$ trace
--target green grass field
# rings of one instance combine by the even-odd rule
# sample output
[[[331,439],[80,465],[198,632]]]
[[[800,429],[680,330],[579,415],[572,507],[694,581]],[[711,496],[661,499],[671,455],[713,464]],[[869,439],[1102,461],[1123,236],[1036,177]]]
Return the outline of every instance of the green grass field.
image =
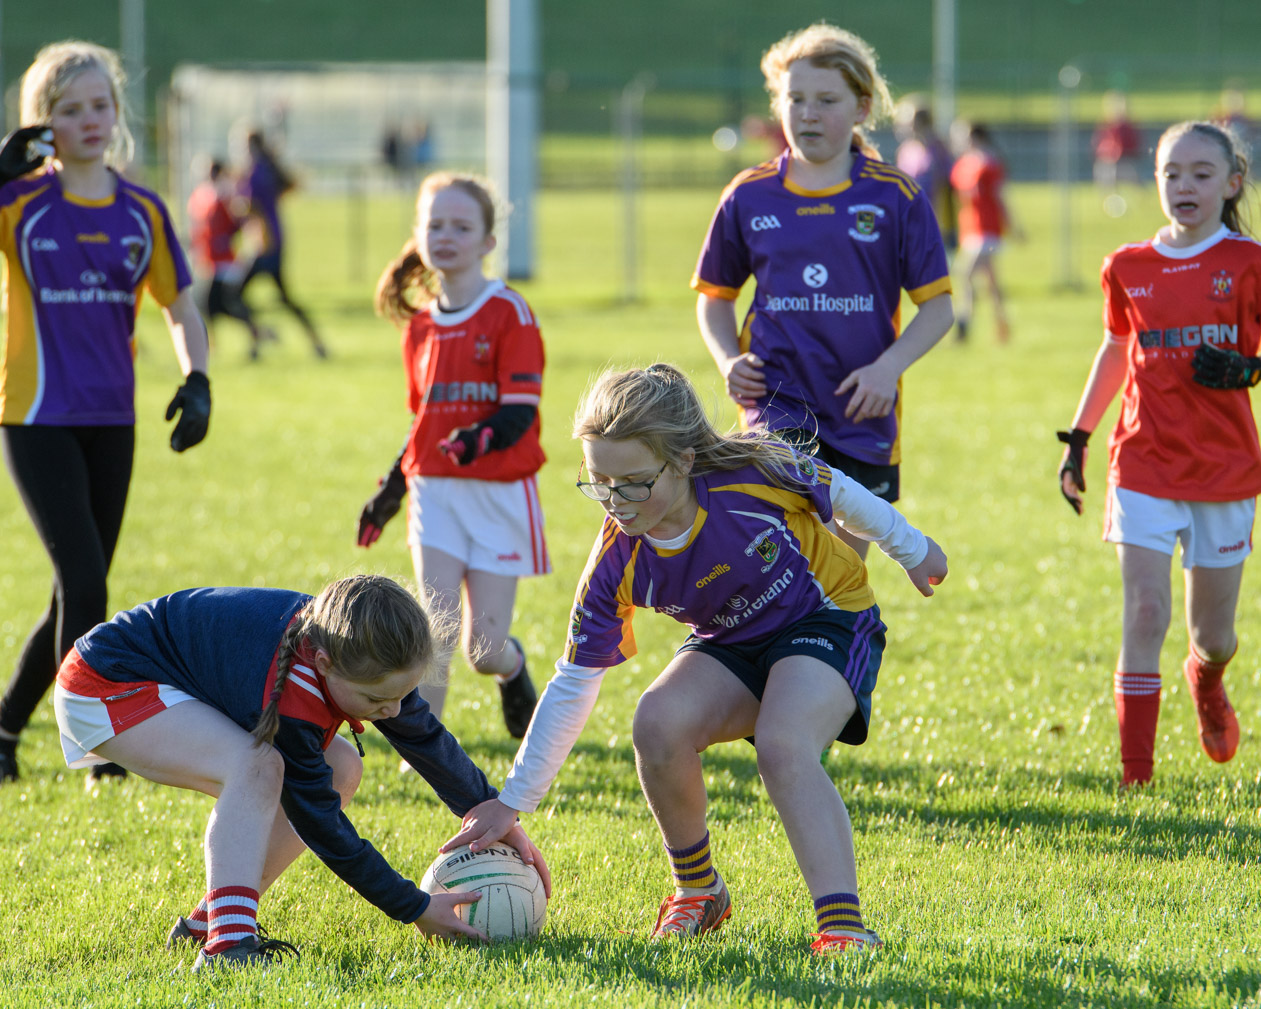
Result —
[[[693,946],[650,946],[644,939],[668,885],[667,866],[635,778],[629,728],[635,701],[681,639],[679,626],[648,613],[636,621],[641,655],[608,675],[598,708],[543,807],[525,823],[548,857],[556,887],[540,940],[487,948],[427,946],[415,931],[388,920],[307,855],[265,896],[261,916],[271,933],[301,945],[301,963],[211,978],[187,973],[193,956],[161,949],[170,922],[197,902],[204,884],[200,842],[210,800],[134,779],[90,793],[62,763],[50,704],[44,704],[21,745],[22,780],[0,790],[0,1006],[759,1006],[1218,1007],[1261,1004],[1261,752],[1261,584],[1251,563],[1239,612],[1240,653],[1228,677],[1244,736],[1233,763],[1214,766],[1199,751],[1192,708],[1178,673],[1187,640],[1179,618],[1169,634],[1155,787],[1120,798],[1111,675],[1119,639],[1120,583],[1113,552],[1099,541],[1102,445],[1090,459],[1088,515],[1076,519],[1056,491],[1057,428],[1068,422],[1101,332],[1095,270],[1111,247],[1152,234],[1160,220],[1153,193],[1131,193],[1131,213],[1117,221],[1100,214],[1098,195],[1082,189],[1075,200],[1077,288],[1057,288],[1057,200],[1046,188],[1015,188],[1011,198],[1030,240],[1003,253],[1015,341],[998,348],[981,311],[969,346],[942,345],[913,368],[905,383],[904,512],[948,551],[952,572],[933,599],[919,598],[895,564],[876,555],[871,576],[891,631],[867,745],[833,749],[826,762],[854,817],[864,915],[887,942],[877,956],[820,962],[805,954],[811,904],[746,744],[721,745],[706,755],[715,858],[731,887],[736,910],[723,931]],[[110,589],[113,609],[194,584],[263,584],[310,590],[351,571],[410,576],[401,518],[369,553],[353,546],[355,520],[407,424],[395,334],[367,311],[375,275],[408,231],[409,199],[375,202],[363,241],[348,239],[345,208],[311,198],[290,207],[294,286],[326,330],[334,359],[314,361],[293,324],[272,314],[283,339],[259,365],[245,362],[243,334],[221,324],[212,360],[215,412],[208,442],[180,457],[169,451],[161,413],[179,378],[157,314],[146,311],[139,364],[138,466]],[[521,585],[516,624],[540,680],[561,647],[571,593],[598,525],[598,510],[571,488],[579,456],[567,428],[578,395],[596,370],[668,359],[688,369],[725,423],[732,418],[695,329],[687,283],[716,191],[646,193],[640,301],[621,304],[620,209],[613,195],[595,192],[543,194],[538,277],[522,286],[542,321],[549,357],[543,415],[549,463],[541,477],[556,573]],[[414,777],[401,777],[382,738],[369,731],[367,773],[350,817],[406,873],[417,879],[457,822]],[[0,482],[0,668],[8,670],[47,596],[48,565],[8,480]],[[495,782],[512,760],[492,687],[456,663],[447,722]]]

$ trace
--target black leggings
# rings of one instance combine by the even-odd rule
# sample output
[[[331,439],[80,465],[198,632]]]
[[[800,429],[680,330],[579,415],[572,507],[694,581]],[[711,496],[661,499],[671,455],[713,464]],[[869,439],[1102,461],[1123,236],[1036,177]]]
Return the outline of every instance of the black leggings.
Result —
[[[26,641],[14,675],[0,703],[0,729],[19,734],[54,681],[60,662],[78,638],[107,618],[107,574],[121,528],[134,457],[134,428],[130,426],[74,427],[0,425],[6,463],[53,567],[53,595],[48,609]]]

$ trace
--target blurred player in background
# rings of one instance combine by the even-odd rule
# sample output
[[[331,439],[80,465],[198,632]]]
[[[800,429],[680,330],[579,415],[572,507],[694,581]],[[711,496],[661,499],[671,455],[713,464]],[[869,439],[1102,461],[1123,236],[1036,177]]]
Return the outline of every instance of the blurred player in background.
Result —
[[[0,158],[5,183],[0,189],[0,246],[4,259],[4,341],[0,356],[0,432],[6,463],[53,567],[53,593],[49,607],[27,640],[0,706],[0,782],[17,777],[17,740],[76,638],[106,618],[108,572],[120,530],[132,472],[135,437],[134,329],[139,298],[146,289],[162,308],[185,380],[168,407],[166,419],[180,415],[169,440],[179,453],[205,438],[210,412],[206,330],[194,304],[189,272],[167,210],[157,196],[120,176],[133,150],[123,107],[124,77],[117,53],[89,43],[68,41],[42,48],[22,78],[20,105],[23,128],[6,142]]]
[[[712,219],[691,284],[698,293],[697,314],[701,334],[746,422],[817,451],[818,457],[891,503],[899,498],[901,375],[942,337],[951,325],[950,281],[943,242],[927,195],[903,173],[881,161],[863,136],[863,124],[888,115],[892,102],[870,46],[852,33],[821,23],[787,36],[764,54],[761,70],[790,147],[778,158],[740,173],[728,186]],[[737,326],[735,299],[750,276],[758,285],[742,329]],[[903,289],[919,307],[913,319],[901,330],[899,305]],[[868,543],[839,531],[862,557]]]
[[[960,342],[967,338],[976,296],[977,277],[984,276],[992,298],[998,340],[1005,344],[1010,338],[1010,325],[1006,314],[1005,299],[995,261],[1005,235],[1015,231],[1003,195],[1005,168],[988,128],[982,125],[959,122],[952,129],[960,138],[961,152],[951,171],[951,180],[959,199],[959,254],[954,265],[963,279],[958,301],[956,336]]]
[[[931,109],[920,99],[908,98],[901,101],[895,111],[894,128],[900,141],[896,155],[897,167],[911,177],[918,187],[928,195],[947,249],[953,251],[957,246],[957,198],[950,178],[954,159],[947,144],[934,128]]]
[[[363,776],[362,722],[372,721],[388,742],[416,768],[457,817],[494,794],[494,789],[418,695],[416,685],[433,675],[444,648],[420,605],[403,587],[383,576],[354,576],[330,584],[317,596],[270,588],[199,588],[152,600],[100,625],[78,640],[57,676],[56,707],[65,759],[73,767],[108,758],[160,784],[198,791],[217,797],[205,833],[207,891],[188,917],[177,917],[166,946],[186,940],[200,947],[193,969],[270,962],[297,951],[290,944],[258,933],[257,914],[261,894],[308,847],[347,884],[392,918],[435,936],[487,937],[457,918],[456,906],[478,898],[474,892],[428,894],[394,870],[343,814]],[[506,838],[551,886],[541,857],[520,828]],[[336,733],[344,722],[354,732],[358,751]]]
[[[1244,561],[1251,551],[1256,496],[1261,490],[1261,449],[1247,389],[1261,377],[1261,244],[1240,234],[1240,208],[1249,162],[1230,133],[1210,122],[1184,122],[1162,135],[1156,151],[1156,179],[1167,222],[1151,240],[1122,247],[1105,259],[1102,272],[1106,332],[1069,431],[1058,433],[1067,446],[1060,470],[1061,492],[1080,514],[1087,440],[1119,389],[1123,391],[1121,413],[1110,439],[1103,539],[1116,544],[1123,584],[1123,629],[1114,683],[1125,788],[1151,781],[1161,690],[1159,658],[1171,615],[1170,562],[1177,544],[1181,545],[1190,651],[1182,667],[1196,708],[1202,747],[1213,761],[1230,761],[1239,742],[1239,723],[1222,685],[1223,672],[1237,649],[1235,619]]]
[[[497,679],[507,731],[516,738],[523,736],[537,700],[521,642],[509,635],[518,578],[550,572],[536,473],[546,459],[539,442],[539,412],[545,352],[535,317],[522,296],[483,272],[483,258],[494,249],[495,203],[487,184],[474,176],[443,173],[428,176],[419,190],[415,233],[381,275],[376,296],[377,312],[405,329],[402,344],[409,408],[416,414],[402,452],[360,515],[358,544],[370,547],[410,493],[409,540],[416,575],[434,608],[457,615],[464,595],[464,650],[474,670]],[[423,690],[436,715],[442,712],[446,682]]]
[[[266,339],[274,339],[274,333],[259,326],[240,295],[241,285],[248,267],[238,262],[234,249],[235,240],[243,224],[234,206],[236,195],[234,181],[223,161],[216,159],[209,163],[205,178],[193,189],[188,202],[191,246],[195,270],[200,278],[195,290],[203,317],[209,322],[222,315],[236,319],[246,326],[250,335],[249,357],[252,361],[258,359],[260,344]]]
[[[1124,93],[1111,89],[1102,96],[1104,118],[1092,136],[1093,172],[1095,184],[1110,192],[1115,192],[1119,183],[1136,184],[1140,181],[1140,164],[1142,159],[1141,136],[1137,127],[1129,117],[1128,100]]]
[[[241,194],[247,200],[250,214],[257,223],[261,246],[242,282],[242,293],[257,276],[266,275],[273,280],[283,305],[301,325],[318,357],[327,357],[327,349],[305,309],[292,299],[284,278],[284,234],[279,211],[280,199],[294,188],[294,179],[281,165],[268,145],[262,131],[252,130],[246,136],[248,164],[241,186]]]
[[[874,542],[904,567],[916,588],[927,597],[948,573],[944,552],[890,506],[845,476],[764,432],[725,437],[712,426],[695,391],[676,368],[660,365],[600,377],[579,408],[574,426],[589,479],[577,487],[604,506],[605,519],[576,592],[566,651],[546,689],[501,796],[474,809],[444,849],[475,840],[483,847],[514,826],[517,812],[536,809],[585,725],[606,670],[637,654],[631,622],[636,607],[655,609],[688,626],[691,633],[637,705],[632,732],[641,787],[662,834],[676,889],[661,905],[652,938],[693,937],[719,927],[731,912],[730,895],[711,858],[706,787],[700,753],[715,743],[750,738],[756,745],[758,771],[778,812],[815,906],[814,953],[827,954],[876,948],[882,941],[862,922],[850,817],[820,757],[836,739],[855,746],[865,741],[886,633],[861,559],[826,526],[834,517],[855,535]]]

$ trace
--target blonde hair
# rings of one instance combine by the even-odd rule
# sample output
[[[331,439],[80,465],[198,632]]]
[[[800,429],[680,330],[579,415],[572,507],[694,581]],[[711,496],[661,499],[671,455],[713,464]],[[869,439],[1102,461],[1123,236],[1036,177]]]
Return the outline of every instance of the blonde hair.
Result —
[[[1161,150],[1171,145],[1186,135],[1194,134],[1211,141],[1217,145],[1222,153],[1228,174],[1239,174],[1243,181],[1236,195],[1225,200],[1220,220],[1231,230],[1243,234],[1247,233],[1242,206],[1247,186],[1250,160],[1248,147],[1232,128],[1208,121],[1184,121],[1173,125],[1164,131],[1156,146],[1156,164],[1159,171]]]
[[[404,245],[398,256],[387,265],[378,282],[374,302],[377,314],[401,326],[406,325],[411,316],[429,305],[439,294],[437,278],[421,258],[417,240],[414,234]],[[418,226],[421,204],[445,188],[457,188],[473,199],[480,208],[486,237],[493,235],[496,221],[496,202],[489,182],[475,175],[449,172],[428,175],[420,187],[416,200]]]
[[[417,598],[390,578],[377,575],[356,575],[333,582],[305,605],[293,619],[281,639],[277,662],[277,675],[273,689],[252,733],[258,745],[270,743],[279,727],[279,703],[299,648],[324,649],[337,676],[352,682],[373,683],[390,673],[425,665],[424,683],[442,670],[435,658],[443,644]]]
[[[769,432],[757,431],[723,435],[713,426],[696,391],[681,371],[666,363],[656,363],[644,369],[605,372],[591,386],[580,403],[574,421],[573,438],[599,438],[612,441],[638,439],[679,475],[721,472],[752,464],[779,486],[801,486],[801,478],[795,474],[794,454],[789,446]],[[695,455],[689,472],[686,460],[689,449]]]
[[[99,45],[81,40],[67,40],[42,47],[22,77],[20,93],[20,121],[23,126],[43,125],[50,121],[53,107],[74,79],[86,71],[98,71],[108,81],[116,112],[116,121],[107,146],[105,157],[106,163],[118,170],[125,168],[134,154],[134,139],[128,127],[125,100],[126,76],[117,53]]]
[[[859,99],[868,98],[870,105],[867,123],[856,127],[854,139],[863,152],[872,156],[878,156],[865,131],[865,125],[874,125],[891,116],[894,106],[887,83],[878,69],[878,58],[873,48],[858,35],[825,22],[821,21],[806,28],[788,34],[765,52],[760,63],[766,88],[770,95],[772,110],[779,116],[785,78],[791,65],[800,60],[807,60],[812,66],[838,70],[850,88]]]

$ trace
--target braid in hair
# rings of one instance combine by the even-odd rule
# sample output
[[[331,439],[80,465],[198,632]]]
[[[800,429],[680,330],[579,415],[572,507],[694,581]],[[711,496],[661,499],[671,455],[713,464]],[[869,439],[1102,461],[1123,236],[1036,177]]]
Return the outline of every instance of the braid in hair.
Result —
[[[271,743],[279,727],[279,703],[288,679],[299,644],[307,634],[308,616],[310,608],[309,602],[290,623],[281,639],[277,657],[277,674],[272,690],[252,732],[256,746],[263,746]]]
[[[414,314],[433,300],[437,294],[435,277],[421,259],[416,239],[412,237],[406,243],[399,254],[384,270],[378,282],[374,303],[377,314],[401,327],[406,325]]]

